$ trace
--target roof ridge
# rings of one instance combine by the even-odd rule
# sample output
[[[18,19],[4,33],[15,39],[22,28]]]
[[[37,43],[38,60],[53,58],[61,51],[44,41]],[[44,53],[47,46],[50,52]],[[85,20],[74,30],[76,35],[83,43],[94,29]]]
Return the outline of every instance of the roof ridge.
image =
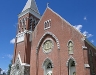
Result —
[[[46,8],[48,8],[59,17],[64,21],[70,26],[83,36],[84,36],[82,33],[75,28],[66,20],[57,13],[54,11],[49,7]]]

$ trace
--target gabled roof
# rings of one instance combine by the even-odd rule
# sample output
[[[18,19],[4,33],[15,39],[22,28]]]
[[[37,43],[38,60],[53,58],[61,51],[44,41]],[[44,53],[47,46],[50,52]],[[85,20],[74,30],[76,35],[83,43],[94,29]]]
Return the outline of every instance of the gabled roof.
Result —
[[[39,13],[35,0],[28,0],[25,6],[22,11],[23,12],[28,9],[29,9],[29,8],[33,10],[37,13]]]
[[[48,9],[58,16],[60,18],[70,26],[75,30],[83,37],[85,37],[82,33],[75,28],[67,21],[63,18],[57,13],[53,11],[50,7],[47,6],[47,7],[42,16],[37,26],[38,26],[43,17],[47,10]],[[96,49],[96,48],[86,37],[85,41],[91,46],[95,49]]]
[[[47,7],[42,16],[39,22],[41,21],[43,17],[47,10],[48,9],[58,16],[61,20],[65,22],[74,29],[82,36],[84,37],[84,35],[79,31],[75,28],[67,21],[59,15],[59,14],[54,11],[48,6]],[[38,22],[38,24],[39,24],[39,23]],[[37,24],[37,26],[38,26],[38,25]]]
[[[92,47],[96,50],[96,46],[94,46],[87,38],[83,39]]]
[[[60,18],[70,26],[77,31],[80,35],[84,36],[82,33],[75,28],[67,21],[63,18],[57,13],[50,8],[48,7],[50,10]]]

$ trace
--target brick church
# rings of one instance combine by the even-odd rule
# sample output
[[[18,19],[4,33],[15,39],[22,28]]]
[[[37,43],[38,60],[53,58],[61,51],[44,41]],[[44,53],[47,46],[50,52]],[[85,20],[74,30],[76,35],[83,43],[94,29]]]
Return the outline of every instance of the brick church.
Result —
[[[13,62],[10,75],[96,75],[96,47],[91,43],[90,43],[84,35],[73,27],[71,24],[55,12],[49,7],[47,6],[45,11],[43,15],[41,17],[38,10],[35,0],[28,0],[25,6],[21,12],[18,16],[18,28],[15,41],[14,53]]]

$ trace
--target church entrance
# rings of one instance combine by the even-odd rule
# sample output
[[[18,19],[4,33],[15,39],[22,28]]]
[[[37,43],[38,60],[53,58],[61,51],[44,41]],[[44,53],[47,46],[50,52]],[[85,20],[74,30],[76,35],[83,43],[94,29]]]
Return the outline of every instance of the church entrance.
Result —
[[[43,64],[44,71],[44,75],[52,75],[52,70],[53,66],[52,68],[52,62],[48,59],[46,59]]]
[[[76,75],[76,71],[75,62],[74,60],[70,59],[68,65],[69,75]]]

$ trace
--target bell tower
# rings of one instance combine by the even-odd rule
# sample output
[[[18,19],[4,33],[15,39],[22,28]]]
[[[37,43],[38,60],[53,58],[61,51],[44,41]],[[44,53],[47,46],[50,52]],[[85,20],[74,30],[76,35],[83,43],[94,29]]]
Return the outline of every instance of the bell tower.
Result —
[[[40,17],[41,17],[36,4],[35,0],[28,0],[25,6],[22,11],[18,16],[18,24],[17,33],[15,41],[14,55],[13,60],[13,64],[11,68],[11,75],[15,75],[15,74],[19,75],[17,74],[24,75],[28,75],[30,74],[29,70],[30,72],[30,57],[31,49],[32,37],[31,33],[32,34],[33,31],[34,33],[34,30],[40,19]]]

